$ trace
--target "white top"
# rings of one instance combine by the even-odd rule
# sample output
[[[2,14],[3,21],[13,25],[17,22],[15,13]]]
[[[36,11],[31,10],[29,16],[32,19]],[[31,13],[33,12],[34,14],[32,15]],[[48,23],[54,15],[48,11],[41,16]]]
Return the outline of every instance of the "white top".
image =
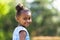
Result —
[[[27,31],[26,32],[27,34],[25,40],[30,40],[29,34],[27,30],[25,30],[27,29],[22,26],[17,26],[14,31],[13,34],[13,40],[20,40],[19,33],[21,30]]]

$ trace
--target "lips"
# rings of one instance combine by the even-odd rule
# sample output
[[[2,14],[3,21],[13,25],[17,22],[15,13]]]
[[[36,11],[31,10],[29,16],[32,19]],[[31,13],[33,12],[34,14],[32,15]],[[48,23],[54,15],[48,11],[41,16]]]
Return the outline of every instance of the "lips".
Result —
[[[26,26],[29,26],[30,23],[25,23]]]
[[[26,23],[28,25],[31,23]]]

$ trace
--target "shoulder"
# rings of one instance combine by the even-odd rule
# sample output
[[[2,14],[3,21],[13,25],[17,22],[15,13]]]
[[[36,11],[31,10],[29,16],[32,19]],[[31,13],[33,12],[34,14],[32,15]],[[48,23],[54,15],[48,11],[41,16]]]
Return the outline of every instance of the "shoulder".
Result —
[[[27,29],[22,26],[17,26],[15,29],[16,32],[18,32],[22,30],[27,31]]]
[[[17,29],[20,30],[28,30],[26,28],[22,26],[18,26]]]

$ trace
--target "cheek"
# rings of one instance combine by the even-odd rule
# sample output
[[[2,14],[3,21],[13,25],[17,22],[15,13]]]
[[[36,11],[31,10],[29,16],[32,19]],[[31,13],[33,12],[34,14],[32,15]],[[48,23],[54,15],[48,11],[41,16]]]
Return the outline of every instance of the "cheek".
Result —
[[[25,25],[25,21],[21,19],[20,21],[19,19],[19,23],[23,25],[24,23]]]
[[[29,21],[31,24],[32,20],[32,19],[30,19]]]
[[[25,21],[22,21],[22,24],[25,24]]]
[[[29,21],[32,22],[32,19]]]

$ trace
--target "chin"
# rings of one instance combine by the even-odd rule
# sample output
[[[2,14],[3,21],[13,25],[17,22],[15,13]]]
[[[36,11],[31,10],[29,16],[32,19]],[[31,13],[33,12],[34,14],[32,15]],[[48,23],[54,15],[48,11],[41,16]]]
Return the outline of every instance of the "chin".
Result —
[[[26,25],[26,27],[29,27],[29,25]]]

